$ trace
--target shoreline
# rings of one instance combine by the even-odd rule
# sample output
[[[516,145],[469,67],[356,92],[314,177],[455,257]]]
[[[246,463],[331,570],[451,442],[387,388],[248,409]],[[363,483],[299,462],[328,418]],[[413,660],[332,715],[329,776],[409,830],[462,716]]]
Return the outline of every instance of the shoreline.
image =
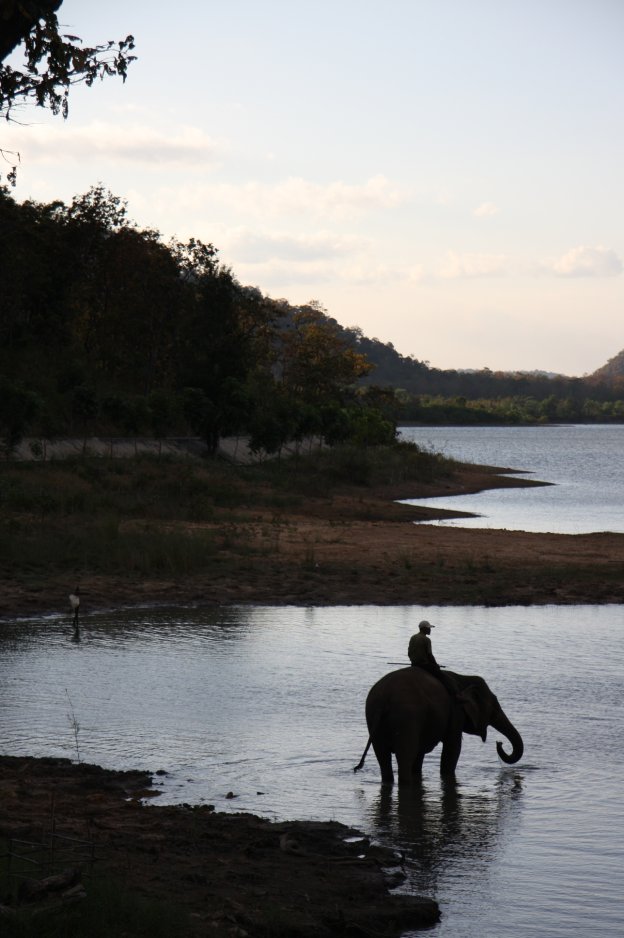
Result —
[[[207,559],[206,570],[177,578],[54,571],[46,575],[24,571],[19,577],[0,575],[0,620],[22,615],[69,614],[67,597],[80,577],[81,614],[136,605],[190,603],[213,605],[464,605],[599,604],[624,602],[624,534],[602,533],[571,535],[429,525],[426,521],[444,517],[461,517],[464,513],[402,503],[397,500],[468,494],[489,488],[522,487],[549,484],[516,476],[501,467],[465,466],[447,479],[428,484],[398,484],[370,489],[343,487],[324,497],[306,496],[293,508],[230,511],[210,523],[172,522],[178,532],[208,531],[219,545],[217,554]]]
[[[0,756],[0,837],[29,841],[31,846],[46,843],[52,831],[76,839],[91,848],[96,859],[92,880],[112,880],[118,890],[161,902],[179,914],[185,938],[268,935],[278,938],[325,938],[352,933],[398,938],[405,930],[430,926],[440,919],[439,903],[424,897],[389,892],[402,881],[403,858],[391,849],[372,843],[366,834],[334,821],[297,821],[275,822],[250,814],[221,814],[211,806],[145,804],[153,794],[151,773],[140,771],[116,771],[65,759]],[[20,905],[21,915],[50,915],[50,895],[39,903]],[[0,904],[0,920],[9,927],[17,906]],[[79,873],[88,897],[93,883],[85,860]],[[70,862],[60,842],[56,848],[59,867]]]

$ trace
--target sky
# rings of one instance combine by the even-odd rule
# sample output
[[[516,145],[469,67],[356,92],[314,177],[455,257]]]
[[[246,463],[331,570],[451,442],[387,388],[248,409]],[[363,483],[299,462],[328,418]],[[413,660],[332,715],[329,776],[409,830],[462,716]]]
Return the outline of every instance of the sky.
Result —
[[[134,34],[137,58],[125,84],[116,78],[71,89],[69,120],[26,106],[0,128],[0,147],[21,154],[15,198],[69,201],[99,182],[127,201],[129,214],[140,227],[158,229],[165,239],[195,237],[215,245],[240,282],[296,305],[317,299],[332,317],[437,368],[548,371],[577,376],[591,373],[624,348],[624,0],[314,0],[227,0],[179,0],[175,3],[65,0],[58,15],[64,29],[91,44]]]

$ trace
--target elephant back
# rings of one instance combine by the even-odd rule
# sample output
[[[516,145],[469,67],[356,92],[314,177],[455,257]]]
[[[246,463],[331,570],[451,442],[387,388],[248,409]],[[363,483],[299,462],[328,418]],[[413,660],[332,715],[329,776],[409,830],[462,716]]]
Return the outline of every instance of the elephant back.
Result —
[[[433,676],[417,666],[410,666],[386,674],[375,683],[368,693],[366,704],[366,714],[370,729],[372,717],[380,717],[387,713],[402,715],[415,708],[419,709],[433,704],[436,708],[450,706],[448,694],[440,682]]]

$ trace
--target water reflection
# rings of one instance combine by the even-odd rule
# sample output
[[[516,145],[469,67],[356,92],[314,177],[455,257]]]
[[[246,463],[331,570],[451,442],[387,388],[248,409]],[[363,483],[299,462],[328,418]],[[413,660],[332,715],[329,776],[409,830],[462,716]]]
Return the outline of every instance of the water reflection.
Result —
[[[370,816],[370,823],[381,839],[398,847],[405,853],[408,878],[403,889],[424,891],[438,895],[443,883],[451,879],[462,881],[464,889],[476,888],[487,874],[489,868],[499,857],[503,846],[519,823],[523,792],[523,774],[518,770],[500,769],[492,791],[464,791],[458,783],[441,780],[440,787],[423,784],[412,787],[381,786]]]
[[[174,607],[139,607],[94,613],[79,623],[72,622],[71,641],[102,644],[108,647],[130,645],[134,647],[147,641],[152,649],[155,644],[173,643],[182,648],[188,644],[203,644],[207,641],[231,653],[230,646],[248,640],[251,634],[248,612],[242,607],[227,607],[187,605]],[[67,635],[66,617],[50,618],[46,634],[47,640]],[[40,637],[36,624],[33,620],[33,637]],[[21,621],[19,630],[22,635],[28,624]],[[3,628],[3,639],[10,626],[8,622]]]

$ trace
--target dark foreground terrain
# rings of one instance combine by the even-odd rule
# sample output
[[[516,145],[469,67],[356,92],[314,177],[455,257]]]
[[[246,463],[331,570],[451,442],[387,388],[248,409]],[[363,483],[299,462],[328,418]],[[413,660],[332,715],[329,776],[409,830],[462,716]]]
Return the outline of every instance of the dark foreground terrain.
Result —
[[[96,880],[110,877],[122,889],[165,904],[179,913],[180,936],[260,936],[314,938],[338,935],[400,935],[402,930],[434,923],[440,915],[436,902],[424,898],[390,895],[387,882],[400,880],[401,858],[335,822],[303,822],[273,823],[248,814],[218,814],[208,807],[146,805],[152,779],[141,772],[114,772],[65,760],[0,757],[0,837],[39,843],[54,830],[94,845],[95,862],[66,857],[62,862],[62,843],[57,843],[57,858],[62,868],[81,866],[85,897],[60,912],[61,893],[52,894],[21,906],[22,913],[40,915],[39,923],[64,914],[73,916],[70,935],[81,935],[80,907]],[[13,905],[0,907],[0,932],[14,928]],[[0,879],[3,896],[8,885]],[[14,850],[24,850],[15,841]]]

